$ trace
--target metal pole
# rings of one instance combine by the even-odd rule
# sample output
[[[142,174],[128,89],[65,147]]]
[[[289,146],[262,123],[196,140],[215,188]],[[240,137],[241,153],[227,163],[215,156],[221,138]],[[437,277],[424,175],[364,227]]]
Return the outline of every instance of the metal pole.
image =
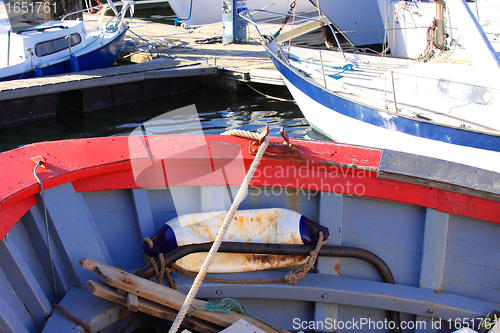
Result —
[[[325,72],[322,56],[322,52],[320,51],[319,50],[320,59],[322,70],[323,77],[324,81],[324,86],[326,90],[327,88],[327,84]]]
[[[396,99],[395,86],[394,82],[393,71],[391,71],[391,75],[393,91],[393,95],[395,107],[396,112],[398,112],[397,102]]]
[[[435,0],[436,4],[436,12],[437,28],[436,32],[435,41],[438,47],[443,46],[445,41],[444,34],[444,0]]]

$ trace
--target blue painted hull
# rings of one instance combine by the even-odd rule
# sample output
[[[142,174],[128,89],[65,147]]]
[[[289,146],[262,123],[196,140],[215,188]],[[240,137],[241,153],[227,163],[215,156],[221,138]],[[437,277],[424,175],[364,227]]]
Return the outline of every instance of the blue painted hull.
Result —
[[[500,306],[500,216],[498,175],[440,161],[436,168],[449,170],[438,175],[429,173],[436,167],[436,160],[418,156],[320,141],[292,140],[300,148],[300,155],[291,159],[265,156],[239,209],[283,208],[293,210],[329,229],[328,246],[354,247],[369,251],[382,259],[391,271],[384,275],[359,257],[333,257],[319,254],[316,271],[310,271],[294,285],[283,283],[239,285],[203,282],[196,297],[219,303],[223,297],[233,298],[248,309],[248,313],[278,327],[294,331],[332,332],[330,324],[337,320],[339,332],[390,332],[387,310],[400,312],[402,333],[425,332],[452,333],[461,324],[470,325]],[[0,163],[6,170],[0,176],[0,255],[0,332],[75,332],[75,324],[50,305],[57,302],[74,316],[87,322],[93,331],[119,332],[133,313],[117,303],[127,305],[125,297],[118,295],[110,302],[92,295],[88,280],[96,280],[95,273],[80,267],[81,258],[88,258],[132,272],[145,266],[142,237],[151,237],[171,219],[179,215],[229,209],[227,186],[235,187],[253,158],[248,153],[248,141],[232,137],[174,135],[168,136],[97,138],[38,143],[0,154]],[[144,151],[147,144],[160,148],[173,173],[195,177],[216,165],[227,171],[227,182],[217,171],[181,186],[165,188],[164,174]],[[282,278],[288,273],[281,270],[215,275],[211,277],[248,280]],[[33,189],[40,188],[33,174],[33,152],[46,158],[48,169],[40,172],[45,191],[35,197]],[[194,283],[190,276],[175,272],[179,292],[186,294]],[[134,172],[149,174],[148,188],[140,188]],[[471,191],[470,179],[476,179],[475,196],[462,193]],[[242,155],[241,170],[233,162],[234,154]],[[156,323],[151,316],[138,324],[151,325]],[[126,280],[121,286],[133,288],[139,285]],[[411,182],[411,177],[428,181],[421,185]],[[208,153],[191,154],[193,147],[200,148]],[[263,228],[259,217],[250,228]],[[387,283],[389,275],[396,284]],[[141,299],[149,299],[141,290]]]
[[[79,70],[82,71],[102,68],[111,67],[118,56],[127,30],[125,29],[121,34],[117,35],[115,39],[98,49],[85,54],[78,57]],[[72,72],[71,69],[69,59],[68,60],[46,67],[42,67],[42,72],[43,76],[48,76]],[[34,71],[31,71],[0,79],[0,81],[5,81],[10,80],[32,78],[34,77]]]
[[[295,87],[317,103],[327,108],[333,113],[337,113],[365,124],[372,125],[388,130],[395,131],[421,138],[450,143],[456,145],[500,152],[500,137],[468,130],[444,126],[427,121],[393,114],[380,109],[376,109],[341,97],[319,86],[308,81],[290,66],[278,58],[268,47],[267,51],[278,71]],[[364,144],[371,144],[367,142]]]

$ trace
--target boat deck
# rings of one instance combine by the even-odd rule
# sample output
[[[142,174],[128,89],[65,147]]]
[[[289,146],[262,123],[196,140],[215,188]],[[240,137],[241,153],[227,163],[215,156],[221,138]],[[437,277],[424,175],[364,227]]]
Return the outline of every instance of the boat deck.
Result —
[[[423,76],[401,74],[398,69],[417,64],[413,59],[382,57],[375,55],[349,54],[346,59],[338,51],[322,51],[322,61],[320,60],[319,51],[301,49],[297,52],[305,52],[302,57],[293,56],[291,60],[292,65],[308,73],[308,80],[335,92],[337,95],[385,110],[389,113],[414,118],[424,119],[450,126],[457,126],[475,131],[484,132],[494,135],[500,135],[499,131],[489,126],[465,119],[443,112],[439,108],[432,105],[442,94],[433,88],[426,89],[425,86],[434,87],[438,84],[437,80],[428,79]],[[433,92],[430,105],[417,105],[418,96],[430,96]],[[408,94],[412,85],[420,87],[414,97]],[[352,69],[346,70],[342,69],[348,65],[352,65]]]

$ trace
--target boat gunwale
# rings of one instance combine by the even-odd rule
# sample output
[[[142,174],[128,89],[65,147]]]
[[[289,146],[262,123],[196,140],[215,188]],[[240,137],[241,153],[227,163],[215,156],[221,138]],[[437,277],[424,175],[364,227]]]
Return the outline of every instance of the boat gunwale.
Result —
[[[274,173],[281,167],[307,168],[307,170],[317,170],[312,177],[303,178],[298,177],[296,183],[290,182],[290,176],[281,179],[273,178],[277,187],[320,192],[327,192],[346,195],[356,195],[342,188],[336,189],[335,184],[361,184],[369,190],[358,197],[384,200],[427,207],[449,213],[500,223],[500,217],[496,213],[500,208],[500,201],[452,191],[458,185],[449,183],[449,189],[442,189],[428,185],[404,182],[406,175],[401,175],[399,180],[383,179],[383,172],[379,168],[384,150],[329,142],[300,139],[291,140],[300,147],[301,156],[297,158],[263,158],[260,168],[271,167]],[[141,188],[135,183],[132,163],[141,159],[130,160],[128,149],[128,137],[108,137],[106,138],[78,139],[37,143],[6,152],[0,153],[0,164],[14,172],[0,174],[0,180],[4,185],[0,190],[0,238],[3,238],[10,229],[37,201],[36,195],[39,191],[39,186],[33,175],[34,162],[30,158],[41,155],[47,159],[48,169],[39,168],[38,173],[45,190],[66,183],[71,182],[76,192],[115,190]],[[218,143],[238,145],[241,150],[245,168],[249,167],[253,159],[248,150],[248,140],[234,137],[209,135],[205,136],[193,136],[172,135],[168,136],[148,136],[149,142],[157,140],[168,140],[172,147],[187,140],[191,142],[203,140],[210,144]],[[186,166],[195,166],[206,161],[207,157],[196,158],[182,157],[175,164]],[[267,187],[263,176],[256,176],[249,185],[256,187]],[[319,172],[327,166],[337,171],[338,179],[328,179],[328,174]],[[192,183],[186,186],[220,186],[225,184]],[[208,156],[212,163],[218,159],[222,163],[227,160],[227,156],[216,157]],[[325,191],[324,184],[334,185]],[[234,187],[241,184],[228,184]]]

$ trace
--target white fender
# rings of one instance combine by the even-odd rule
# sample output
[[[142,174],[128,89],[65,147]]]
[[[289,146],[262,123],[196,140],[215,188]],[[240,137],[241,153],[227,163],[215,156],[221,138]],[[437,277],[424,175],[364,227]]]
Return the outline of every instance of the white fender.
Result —
[[[234,217],[224,239],[225,242],[247,242],[285,244],[302,244],[311,242],[313,232],[308,226],[314,225],[318,228],[328,232],[326,228],[322,227],[298,213],[291,210],[278,208],[270,209],[246,210],[237,212]],[[183,215],[170,220],[152,239],[155,245],[156,252],[167,252],[179,246],[211,242],[214,240],[227,215],[227,211],[213,212]],[[208,273],[222,273],[254,271],[299,265],[306,261],[308,257],[298,256],[276,255],[217,253]],[[176,264],[189,271],[198,272],[206,257],[207,253],[194,253],[178,260]],[[149,246],[145,245],[144,249],[147,253]]]

